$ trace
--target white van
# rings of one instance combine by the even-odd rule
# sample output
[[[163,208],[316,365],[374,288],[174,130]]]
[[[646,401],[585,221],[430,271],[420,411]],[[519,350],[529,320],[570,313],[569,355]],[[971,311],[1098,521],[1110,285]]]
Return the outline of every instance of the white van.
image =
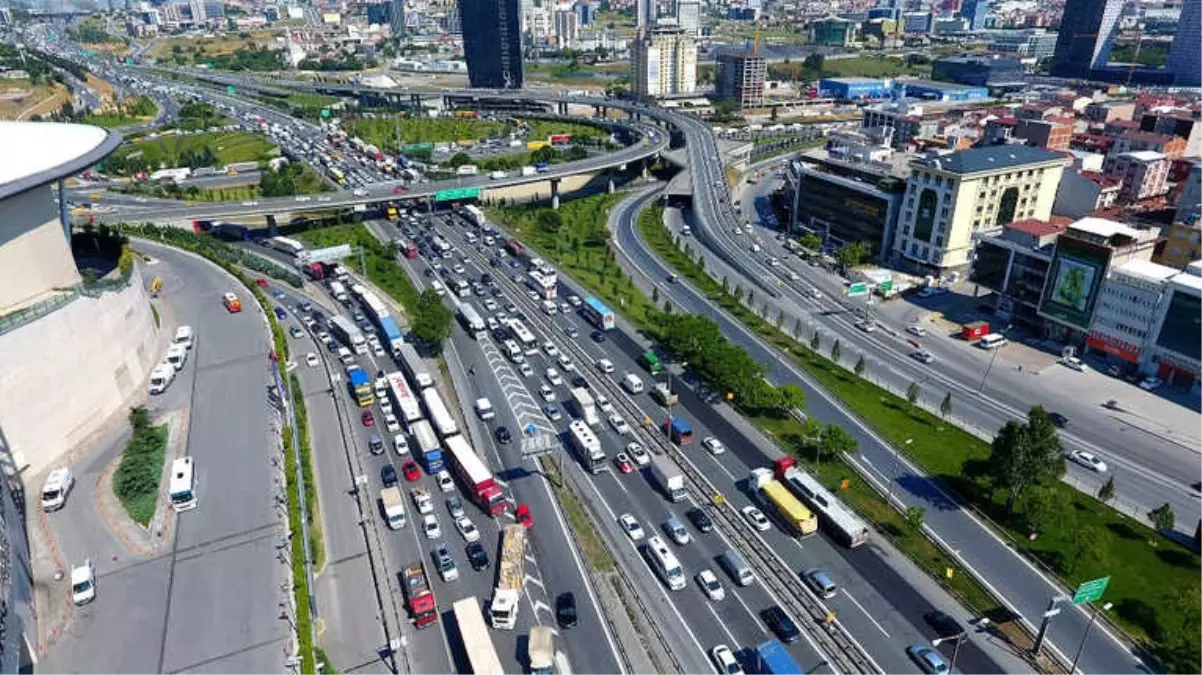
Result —
[[[475,408],[478,415],[481,420],[488,420],[495,417],[495,411],[489,399],[485,398],[478,398],[475,403]]]
[[[171,345],[168,350],[166,356],[166,362],[172,365],[176,371],[182,370],[185,364],[188,352],[187,347],[177,343]]]
[[[166,363],[163,363],[156,366],[152,371],[149,383],[149,393],[153,395],[166,391],[175,376],[176,370],[174,366]]]
[[[541,304],[542,310],[545,314],[549,316],[553,316],[557,314],[558,310],[556,303],[550,300],[544,300]]]
[[[983,349],[990,350],[1005,345],[1008,341],[1003,335],[996,333],[990,333],[981,338],[976,345]]]
[[[190,349],[193,345],[193,340],[194,336],[193,329],[189,326],[180,326],[175,333],[174,344],[181,345],[186,349]]]
[[[631,394],[638,394],[642,393],[644,389],[644,385],[641,379],[636,375],[632,373],[627,373],[623,378],[622,383],[623,387]]]
[[[49,473],[44,483],[41,502],[43,510],[47,512],[58,510],[64,506],[68,495],[74,484],[74,479],[73,475],[68,467],[59,467]]]

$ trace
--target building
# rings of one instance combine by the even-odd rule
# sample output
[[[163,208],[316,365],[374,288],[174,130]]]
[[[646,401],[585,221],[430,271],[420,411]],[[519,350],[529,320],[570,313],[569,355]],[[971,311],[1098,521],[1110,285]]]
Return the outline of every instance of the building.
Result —
[[[684,30],[673,22],[662,21],[648,29],[634,41],[632,53],[632,90],[638,97],[655,98],[694,93],[696,86],[697,48],[695,39],[685,34]]]
[[[676,0],[675,5],[675,17],[677,22],[687,35],[695,37],[699,36],[701,31],[701,8],[699,0]]]
[[[1180,18],[1177,24],[1170,52],[1166,61],[1166,67],[1174,76],[1174,83],[1179,86],[1192,87],[1202,87],[1202,69],[1199,62],[1199,56],[1202,52],[1202,0],[1184,0],[1182,4]]]
[[[1040,60],[1054,56],[1058,36],[1058,32],[1052,32],[1042,29],[1030,29],[1028,30],[1014,30],[1000,31],[993,34],[988,46],[989,51],[1002,53],[1013,54],[1020,58],[1032,58]]]
[[[908,181],[906,197],[899,223],[893,258],[926,273],[940,274],[964,269],[969,265],[973,233],[994,231],[1015,220],[1049,218],[1063,169],[1070,162],[1061,154],[1029,146],[1006,145],[981,147],[955,152],[930,152],[910,162],[913,172]]]
[[[1157,107],[1143,113],[1139,120],[1139,130],[1174,136],[1185,139],[1186,146],[1183,154],[1193,157],[1202,156],[1202,123],[1195,117],[1195,113],[1188,109],[1173,107]]]
[[[1072,219],[1054,216],[1046,221],[1032,219],[1016,221],[1003,226],[1001,232],[974,234],[976,246],[970,281],[994,293],[985,300],[992,304],[996,318],[1001,322],[1019,324],[1038,330],[1044,323],[1038,315],[1038,307],[1057,239],[1068,227]]]
[[[636,27],[641,30],[647,29],[654,25],[658,18],[657,5],[656,0],[634,0],[635,9]]]
[[[928,11],[921,11],[917,12],[907,12],[902,14],[901,19],[901,29],[904,34],[911,35],[924,35],[930,33],[933,28],[933,14]]]
[[[1152,374],[1172,386],[1189,390],[1197,397],[1200,389],[1199,374],[1202,370],[1202,330],[1199,325],[1202,320],[1202,263],[1196,262],[1188,266],[1186,270],[1170,279],[1154,324],[1154,338],[1148,349],[1148,358],[1140,363],[1145,374]]]
[[[1123,184],[1119,179],[1107,176],[1097,171],[1064,171],[1052,209],[1054,214],[1076,219],[1083,218],[1093,213],[1113,207],[1117,201]]]
[[[1142,360],[1147,359],[1156,319],[1170,279],[1180,273],[1180,270],[1143,260],[1133,260],[1113,268],[1102,284],[1085,343],[1087,352],[1099,354],[1108,361],[1125,366],[1130,371],[1136,370]]]
[[[934,20],[933,31],[934,35],[951,35],[969,32],[969,21],[962,17],[941,17]]]
[[[1061,118],[1051,119],[1025,119],[1015,120],[1014,136],[1025,141],[1030,145],[1056,151],[1068,151],[1072,137],[1073,127]]]
[[[1167,183],[1170,163],[1162,153],[1146,150],[1121,153],[1107,157],[1104,164],[1104,174],[1122,181],[1121,197],[1131,201],[1137,201],[1162,195],[1169,191]]]
[[[1193,224],[1199,222],[1202,211],[1202,164],[1195,163],[1190,169],[1186,177],[1181,182],[1174,221]]]
[[[1135,113],[1135,103],[1128,101],[1108,101],[1106,102],[1095,102],[1088,104],[1082,112],[1083,119],[1093,122],[1104,124],[1119,120],[1132,121]]]
[[[892,130],[890,145],[895,150],[905,149],[913,139],[933,137],[939,130],[941,116],[927,113],[923,107],[903,101],[897,101],[864,108],[862,114],[861,129],[873,129],[886,126]]]
[[[470,86],[474,88],[507,89],[521,89],[523,81],[521,41],[521,31],[518,0],[458,0],[463,36],[464,54],[467,65]]]
[[[961,5],[960,16],[968,21],[968,29],[972,31],[984,30],[985,26],[985,21],[990,9],[990,0],[965,0]]]
[[[982,87],[1000,87],[1010,85],[1025,86],[1026,74],[1021,63],[1017,59],[1006,57],[951,56],[939,58],[933,64],[932,79],[959,83],[966,85]]]
[[[577,14],[578,18],[578,25],[582,27],[590,26],[595,23],[598,5],[591,2],[578,2],[572,7]]]
[[[391,36],[399,36],[405,34],[405,11],[404,0],[390,0],[388,4],[390,8],[388,19],[388,23]]]
[[[1118,137],[1110,149],[1108,156],[1137,151],[1152,151],[1160,153],[1169,159],[1178,159],[1184,155],[1187,145],[1187,141],[1181,137],[1151,132],[1128,130]]]
[[[715,79],[716,95],[719,100],[732,100],[741,109],[758,107],[763,104],[766,72],[766,62],[762,57],[746,52],[741,53],[721,53],[717,59],[717,71]]]
[[[1181,270],[1185,269],[1189,264],[1202,260],[1202,224],[1196,219],[1192,222],[1175,222],[1167,228],[1162,247],[1154,257],[1154,261],[1166,266]]]
[[[832,16],[810,22],[808,28],[810,44],[820,46],[850,47],[859,40],[859,22]]]
[[[575,11],[567,10],[556,10],[553,14],[553,32],[557,45],[565,47],[574,42],[578,37],[578,16]]]
[[[885,80],[861,77],[842,77],[838,78],[823,78],[819,80],[818,91],[820,96],[842,100],[879,99],[889,98],[892,94],[892,82]]]
[[[1059,77],[1088,78],[1093,70],[1101,69],[1107,65],[1119,18],[1124,5],[1124,0],[1067,0],[1057,38],[1056,48],[1051,66],[1051,75]]]
[[[990,96],[988,88],[979,86],[970,86],[933,80],[906,80],[895,82],[896,86],[904,87],[904,93],[905,97],[930,101],[947,102],[967,102],[988,100]]]

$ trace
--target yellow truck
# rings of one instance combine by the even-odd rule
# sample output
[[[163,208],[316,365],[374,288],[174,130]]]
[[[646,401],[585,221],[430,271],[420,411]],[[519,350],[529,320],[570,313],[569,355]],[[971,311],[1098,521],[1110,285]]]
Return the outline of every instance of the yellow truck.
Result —
[[[759,490],[764,502],[771,505],[788,525],[793,532],[801,536],[807,536],[816,532],[818,523],[815,515],[793,495],[789,489],[775,478],[771,470],[766,468],[757,468],[752,471],[749,480],[750,485]]]

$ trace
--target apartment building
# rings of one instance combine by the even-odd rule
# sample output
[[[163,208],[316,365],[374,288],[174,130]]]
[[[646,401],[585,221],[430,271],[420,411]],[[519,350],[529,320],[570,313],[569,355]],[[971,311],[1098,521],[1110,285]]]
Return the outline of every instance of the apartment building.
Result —
[[[1104,174],[1122,181],[1120,196],[1131,201],[1137,201],[1165,194],[1168,190],[1167,182],[1170,163],[1162,153],[1146,150],[1121,153],[1106,158],[1104,165]]]

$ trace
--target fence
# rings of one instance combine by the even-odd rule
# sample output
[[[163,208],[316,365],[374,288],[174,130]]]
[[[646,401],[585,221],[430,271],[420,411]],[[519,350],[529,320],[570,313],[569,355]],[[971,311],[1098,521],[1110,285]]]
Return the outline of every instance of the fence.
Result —
[[[129,286],[132,278],[132,268],[113,278],[107,278],[91,281],[84,281],[70,287],[58,289],[58,294],[0,317],[0,335],[16,330],[68,305],[80,297],[99,298],[105,293],[122,291]]]

